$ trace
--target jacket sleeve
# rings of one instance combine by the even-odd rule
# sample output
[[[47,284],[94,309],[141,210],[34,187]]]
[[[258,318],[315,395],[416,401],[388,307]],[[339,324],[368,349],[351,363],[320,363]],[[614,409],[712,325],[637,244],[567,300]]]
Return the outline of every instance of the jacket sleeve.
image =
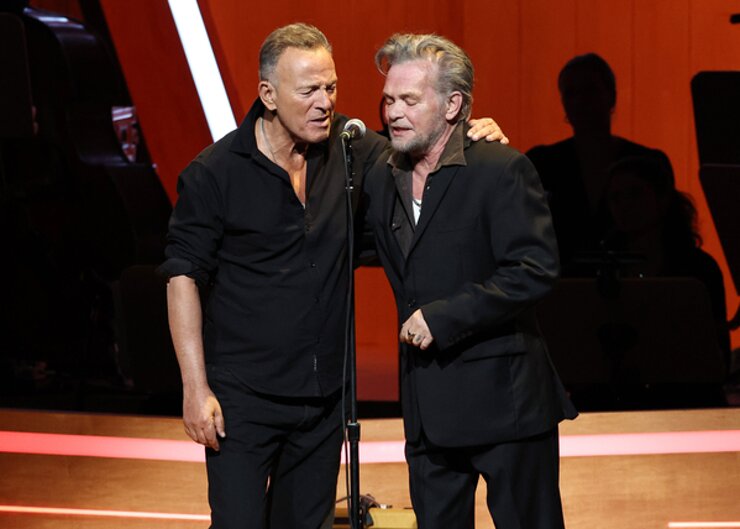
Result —
[[[491,251],[495,265],[491,275],[482,282],[466,282],[453,294],[421,306],[422,313],[439,348],[446,349],[461,341],[513,321],[516,316],[542,298],[552,287],[559,273],[558,251],[550,214],[542,187],[535,168],[525,156],[516,153],[503,167],[485,202]]]
[[[359,201],[355,217],[355,257],[357,266],[380,266],[375,245],[373,229],[367,217],[370,205],[367,190],[373,183],[369,181],[378,169],[384,167],[390,153],[389,143],[387,139],[376,132],[368,131],[364,145]]]

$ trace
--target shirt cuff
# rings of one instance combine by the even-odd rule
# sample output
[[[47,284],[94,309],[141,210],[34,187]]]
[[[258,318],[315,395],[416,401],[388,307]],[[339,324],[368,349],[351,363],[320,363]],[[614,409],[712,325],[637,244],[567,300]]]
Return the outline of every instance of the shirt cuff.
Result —
[[[185,259],[174,257],[168,259],[158,267],[157,272],[162,275],[168,278],[181,275],[187,276],[195,280],[198,286],[203,286],[207,285],[210,279],[210,274],[206,271],[197,267],[195,264]]]

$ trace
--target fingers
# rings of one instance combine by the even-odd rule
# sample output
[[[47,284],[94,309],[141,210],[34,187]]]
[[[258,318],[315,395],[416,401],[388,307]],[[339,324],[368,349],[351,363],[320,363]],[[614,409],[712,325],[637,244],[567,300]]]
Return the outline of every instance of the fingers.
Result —
[[[482,138],[484,138],[486,142],[499,142],[503,144],[509,144],[509,138],[504,135],[503,131],[496,126],[496,127],[489,126],[484,128],[477,132],[470,134],[471,140],[477,141]]]
[[[470,120],[471,127],[468,131],[468,135],[472,140],[477,141],[483,138],[488,142],[495,142],[497,141],[503,144],[509,144],[509,138],[504,133],[497,123],[492,118],[481,118],[483,119]]]
[[[225,422],[219,406],[214,418],[214,423],[216,430],[218,434],[221,438],[226,438]]]
[[[411,344],[418,347],[422,350],[426,350],[430,346],[433,341],[433,337],[429,335],[417,334],[411,338]]]
[[[432,336],[423,332],[415,333],[408,328],[404,327],[399,336],[400,343],[405,343],[419,348],[425,350],[429,347],[434,340]]]
[[[424,349],[428,348],[433,341],[433,336],[428,326],[420,309],[418,309],[403,323],[399,336],[399,342],[411,345]]]
[[[207,421],[200,422],[197,424],[185,424],[185,429],[186,433],[191,439],[197,443],[211,448],[218,451],[220,448],[218,441],[216,428],[212,418]]]
[[[203,435],[206,442],[200,443],[213,449],[214,450],[218,451],[220,448],[216,432],[215,422],[212,416],[209,424],[205,426],[202,430]]]
[[[405,343],[409,344],[414,345],[414,341],[418,335],[411,330],[410,325],[404,325],[401,330],[399,336],[399,340],[401,343]]]
[[[196,405],[192,402],[186,402],[184,409],[184,424],[187,435],[196,442],[203,445],[218,451],[220,447],[218,439],[226,436],[224,419],[220,405],[214,396],[208,396],[200,406]]]
[[[420,350],[425,350],[432,344],[433,340],[434,340],[432,336],[424,336],[419,345]]]

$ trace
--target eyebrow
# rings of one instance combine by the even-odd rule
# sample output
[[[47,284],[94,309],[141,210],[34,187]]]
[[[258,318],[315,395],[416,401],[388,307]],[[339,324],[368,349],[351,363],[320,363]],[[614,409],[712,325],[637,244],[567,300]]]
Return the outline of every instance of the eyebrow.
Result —
[[[421,92],[419,91],[405,92],[400,94],[396,97],[390,94],[383,90],[383,97],[386,98],[398,99],[417,98],[417,99],[421,97]]]
[[[335,78],[328,83],[314,82],[307,82],[304,84],[297,85],[297,89],[314,88],[325,86],[331,86],[336,85],[339,79]]]

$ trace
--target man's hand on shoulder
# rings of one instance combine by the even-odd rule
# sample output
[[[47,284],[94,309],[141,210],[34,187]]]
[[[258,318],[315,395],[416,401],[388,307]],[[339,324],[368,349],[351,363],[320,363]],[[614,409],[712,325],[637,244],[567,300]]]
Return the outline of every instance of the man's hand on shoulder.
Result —
[[[498,141],[503,144],[509,144],[509,139],[505,135],[497,123],[491,118],[483,118],[479,119],[470,119],[469,123],[471,127],[466,135],[474,141],[477,141],[484,138],[488,142],[493,142]]]

